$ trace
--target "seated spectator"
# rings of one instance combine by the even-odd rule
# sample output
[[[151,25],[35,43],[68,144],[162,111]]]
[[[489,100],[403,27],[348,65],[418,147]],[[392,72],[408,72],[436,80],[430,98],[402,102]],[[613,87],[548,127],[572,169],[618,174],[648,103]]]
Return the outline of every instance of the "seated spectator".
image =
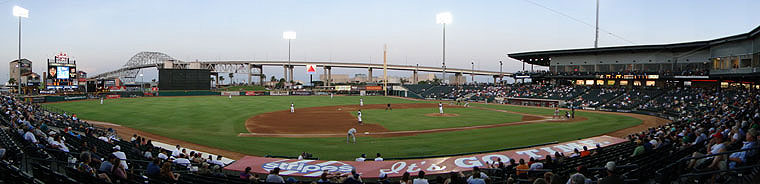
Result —
[[[425,177],[425,172],[421,170],[421,171],[418,172],[418,177],[413,180],[413,184],[428,184],[428,181]]]
[[[146,169],[146,175],[150,176],[148,177],[158,176],[160,173],[161,172],[161,168],[159,166],[160,160],[158,159],[153,159],[148,165]]]
[[[189,167],[191,164],[190,160],[186,158],[187,156],[182,153],[181,152],[179,158],[176,159],[172,162],[177,165],[185,167]]]
[[[278,167],[271,170],[269,175],[267,175],[265,182],[270,183],[285,183],[285,182],[282,176],[279,176],[279,174],[280,168]]]
[[[704,153],[696,152],[692,154],[692,157],[700,157],[709,154],[717,154],[726,151],[726,142],[724,142],[722,134],[718,132],[718,133],[713,134],[709,144],[708,143],[707,149]],[[721,160],[726,155],[717,155],[719,156],[706,157],[698,159],[692,159],[689,163],[687,168],[690,169],[697,168],[701,168],[705,164],[709,163],[708,168],[713,169],[717,169],[718,165]]]
[[[113,147],[114,151],[112,154],[117,157],[120,161],[120,165],[123,165],[123,168],[126,170],[128,170],[128,166],[126,161],[127,159],[127,158],[125,153],[121,151],[121,147],[117,145],[117,146]]]
[[[251,180],[255,179],[254,175],[249,171],[251,171],[251,167],[246,167],[244,171],[240,173],[240,179],[247,180]]]
[[[114,163],[117,163],[116,158],[114,155],[109,155],[107,159],[103,162],[100,165],[99,170],[98,168],[98,173],[110,173],[113,169]]]
[[[403,174],[399,183],[402,184],[412,184],[412,180],[410,175],[411,174],[407,172],[403,172],[405,173]]]
[[[345,184],[362,184],[363,182],[361,176],[359,175],[355,169],[352,169],[351,173],[347,176],[343,182]]]
[[[361,154],[361,156],[355,159],[355,161],[360,162],[362,162],[366,160],[366,154]]]
[[[124,165],[119,164],[113,166],[113,170],[111,175],[113,176],[114,180],[121,180],[126,181],[128,178],[126,171],[126,170],[124,167]]]
[[[634,150],[631,156],[629,157],[633,157],[643,154],[645,150],[643,143],[642,144],[641,140],[636,140],[637,147]]]
[[[467,183],[470,184],[486,184],[485,179],[486,178],[481,178],[481,174],[483,174],[478,170],[474,170],[472,176],[471,176],[467,179]]]
[[[181,174],[173,173],[171,163],[169,162],[164,162],[161,168],[160,174],[162,178],[172,181],[178,181]]]
[[[605,167],[607,171],[607,176],[606,176],[599,181],[599,184],[621,184],[625,183],[623,179],[615,172],[616,166],[615,162],[611,161],[609,161],[605,166]]]
[[[162,160],[167,160],[169,158],[167,154],[166,155],[167,151],[165,150],[161,150],[157,156],[157,158],[158,158]]]
[[[585,157],[590,155],[592,153],[588,150],[587,146],[583,146],[583,150],[580,154],[581,157]]]
[[[222,160],[223,157],[221,155],[217,155],[216,160],[213,161],[213,164],[217,165],[221,167],[224,167],[225,165],[223,161]]]
[[[105,173],[97,174],[95,169],[94,169],[89,165],[91,160],[90,155],[88,152],[83,152],[80,154],[80,158],[81,162],[77,164],[77,171],[80,171],[79,172],[96,178],[101,179],[109,183],[111,182],[110,178]]]
[[[519,165],[516,168],[516,174],[519,176],[527,174],[527,173],[530,168],[530,166],[529,166],[525,163],[524,159],[520,159],[519,161]]]
[[[376,161],[381,161],[385,160],[382,158],[380,153],[377,153],[376,156],[377,157],[373,160]]]
[[[378,182],[376,183],[381,184],[391,184],[391,181],[388,179],[386,174],[384,173],[380,173],[379,177],[378,178]]]
[[[751,157],[755,155],[757,153],[756,149],[751,150],[731,153],[728,159],[728,168],[733,170],[736,166],[747,162],[747,157]],[[758,135],[757,131],[754,129],[750,129],[746,134],[745,141],[743,141],[743,146],[739,149],[747,149],[756,147],[758,145],[757,142],[756,138]]]

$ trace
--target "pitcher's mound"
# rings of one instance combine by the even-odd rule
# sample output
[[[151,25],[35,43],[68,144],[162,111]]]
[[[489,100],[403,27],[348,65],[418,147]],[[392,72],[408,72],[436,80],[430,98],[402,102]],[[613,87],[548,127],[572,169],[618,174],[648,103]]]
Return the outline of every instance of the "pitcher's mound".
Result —
[[[459,114],[449,113],[439,114],[441,113],[427,113],[429,114],[425,114],[425,116],[436,117],[454,117],[459,116]]]

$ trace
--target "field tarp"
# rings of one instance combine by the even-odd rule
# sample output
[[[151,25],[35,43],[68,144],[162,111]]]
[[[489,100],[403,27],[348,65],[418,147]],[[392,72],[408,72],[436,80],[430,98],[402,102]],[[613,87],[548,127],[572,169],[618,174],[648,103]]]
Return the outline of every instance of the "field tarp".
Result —
[[[517,160],[522,159],[529,160],[530,157],[542,158],[546,155],[552,155],[556,152],[561,152],[567,155],[571,155],[574,149],[582,150],[584,145],[591,149],[598,144],[603,147],[620,143],[625,142],[625,139],[618,138],[605,135],[583,139],[575,141],[553,144],[521,149],[510,150],[488,153],[469,155],[446,157],[419,159],[404,160],[382,161],[377,162],[371,161],[362,162],[348,161],[305,160],[274,158],[270,158],[251,156],[247,156],[225,167],[226,170],[234,171],[238,172],[243,171],[247,167],[252,167],[252,172],[263,174],[268,174],[270,170],[279,167],[281,175],[288,176],[319,177],[323,171],[349,173],[352,169],[356,169],[358,173],[362,173],[362,178],[377,178],[381,172],[390,177],[401,177],[405,171],[415,176],[421,169],[430,175],[448,173],[454,171],[468,171],[475,167],[483,167],[499,158],[505,163],[509,163],[510,158]]]

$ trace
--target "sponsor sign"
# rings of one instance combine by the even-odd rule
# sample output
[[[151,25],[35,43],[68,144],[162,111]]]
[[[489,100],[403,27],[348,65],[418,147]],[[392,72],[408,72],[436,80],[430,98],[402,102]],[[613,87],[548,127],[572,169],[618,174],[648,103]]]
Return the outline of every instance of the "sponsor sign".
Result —
[[[338,85],[340,86],[335,86],[335,90],[340,91],[349,91],[351,90],[351,86],[349,85]]]
[[[392,86],[392,90],[397,91],[407,91],[407,89],[402,86]]]
[[[364,89],[371,91],[381,91],[383,90],[382,86],[366,86],[366,88]]]
[[[108,90],[116,92],[117,91],[126,91],[126,87],[124,86],[112,86],[108,88],[110,89]]]
[[[674,78],[679,79],[709,79],[709,76],[674,76]]]
[[[308,65],[306,65],[307,74],[315,74],[316,72],[316,65],[310,64]]]
[[[270,95],[273,96],[288,96],[289,94],[289,92],[287,91],[270,91]]]
[[[146,96],[154,96],[154,93],[146,92],[144,92],[143,95]]]
[[[66,96],[68,97],[64,97],[64,100],[68,101],[73,100],[81,100],[86,99],[86,96]]]
[[[240,92],[238,91],[223,91],[219,94],[222,96],[240,96]]]
[[[293,91],[292,94],[295,95],[304,95],[304,96],[308,95],[312,95],[312,92],[310,91]]]
[[[120,98],[120,95],[106,95],[106,98],[109,99],[115,99]]]
[[[261,91],[246,91],[245,94],[247,96],[260,96],[265,95],[265,92]]]
[[[370,161],[366,162],[344,161],[306,160],[271,158],[247,156],[225,167],[225,169],[237,172],[243,171],[247,167],[252,167],[252,172],[262,174],[266,174],[271,170],[275,168],[280,168],[280,175],[290,176],[319,177],[324,171],[333,172],[350,173],[351,169],[356,169],[358,173],[362,173],[362,178],[377,178],[381,172],[390,177],[401,177],[405,171],[415,175],[420,171],[424,171],[428,174],[443,174],[455,171],[468,171],[475,167],[484,167],[500,158],[503,162],[508,163],[511,158],[516,160],[523,159],[528,160],[532,157],[537,158],[544,158],[545,155],[552,155],[556,152],[562,152],[566,155],[571,155],[574,149],[581,149],[585,146],[595,148],[597,144],[603,147],[627,141],[624,139],[607,136],[598,136],[581,140],[535,147],[489,153],[459,156],[434,158],[376,162]]]

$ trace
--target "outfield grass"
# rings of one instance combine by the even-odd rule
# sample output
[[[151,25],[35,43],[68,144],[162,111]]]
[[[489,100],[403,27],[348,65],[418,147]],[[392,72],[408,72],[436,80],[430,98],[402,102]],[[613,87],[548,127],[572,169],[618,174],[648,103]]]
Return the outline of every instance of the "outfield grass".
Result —
[[[544,143],[554,141],[567,141],[594,136],[639,124],[640,120],[625,116],[587,112],[577,112],[576,116],[586,116],[589,120],[573,123],[541,123],[483,129],[424,134],[412,136],[380,138],[358,137],[359,144],[345,144],[345,138],[293,138],[237,137],[238,133],[247,132],[244,126],[245,119],[261,113],[288,109],[291,101],[295,102],[297,108],[318,106],[358,104],[359,96],[335,96],[333,100],[328,96],[247,96],[235,97],[231,100],[221,96],[203,96],[201,97],[158,97],[122,99],[109,99],[101,106],[98,101],[81,101],[47,104],[74,113],[83,119],[109,122],[176,139],[252,155],[284,155],[295,156],[304,151],[312,153],[322,159],[352,160],[362,153],[372,154],[378,152],[383,153],[385,157],[398,157],[432,155],[470,152]],[[550,109],[540,109],[528,107],[514,107],[498,105],[477,105],[479,106],[528,113],[544,114],[543,110],[552,113]],[[366,104],[405,103],[422,103],[417,101],[381,97],[363,97]],[[417,118],[398,116],[399,124],[414,126]]]
[[[431,113],[435,114],[439,113],[437,108],[432,108],[395,109],[391,111],[387,111],[383,109],[368,109],[362,110],[363,116],[363,121],[367,123],[379,124],[390,130],[398,131],[411,130],[418,130],[457,127],[464,127],[480,125],[494,124],[521,121],[522,115],[517,114],[478,109],[466,108],[446,108],[445,113],[457,114],[460,116],[452,117],[434,117],[424,115]],[[354,116],[357,115],[356,111],[353,111]]]

